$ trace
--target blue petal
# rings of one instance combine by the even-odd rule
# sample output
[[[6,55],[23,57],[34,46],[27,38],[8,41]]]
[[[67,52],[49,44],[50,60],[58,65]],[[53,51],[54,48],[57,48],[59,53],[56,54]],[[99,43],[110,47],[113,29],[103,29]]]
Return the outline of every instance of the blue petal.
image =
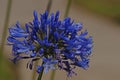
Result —
[[[37,72],[40,73],[42,71],[43,67],[44,66],[37,66]]]
[[[26,37],[30,34],[27,33],[21,28],[17,26],[15,26],[10,28],[9,27],[9,32],[12,37],[20,38],[22,37]]]

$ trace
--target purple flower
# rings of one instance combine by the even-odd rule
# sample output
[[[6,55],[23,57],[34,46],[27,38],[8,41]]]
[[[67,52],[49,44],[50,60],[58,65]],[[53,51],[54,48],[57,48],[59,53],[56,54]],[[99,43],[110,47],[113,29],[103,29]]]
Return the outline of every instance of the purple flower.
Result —
[[[9,35],[7,39],[9,43],[12,47],[12,51],[13,57],[12,61],[16,63],[18,61],[22,59],[29,59],[32,61],[28,62],[28,65],[27,65],[31,70],[34,63],[34,61],[40,60],[44,63],[42,64],[37,66],[37,72],[40,73],[44,68],[44,72],[46,73],[50,70],[55,69],[60,69],[66,71],[68,76],[72,76],[73,74],[77,75],[76,74],[74,71],[74,70],[76,67],[80,67],[84,69],[88,68],[89,64],[89,57],[92,51],[93,44],[92,37],[88,37],[88,33],[87,30],[83,31],[82,30],[83,27],[81,23],[76,23],[73,21],[68,17],[63,20],[59,20],[59,12],[56,12],[56,14],[53,13],[49,16],[47,11],[41,15],[39,20],[38,15],[36,11],[33,12],[34,17],[33,21],[26,24],[25,23],[25,27],[21,27],[21,26],[17,21],[16,25],[15,25],[10,28],[9,29]]]
[[[44,66],[44,71],[46,74],[49,70],[50,69],[55,69],[55,64],[59,63],[58,62],[58,60],[54,60],[52,56],[48,57],[50,58],[43,58],[43,63],[44,61],[43,68]]]

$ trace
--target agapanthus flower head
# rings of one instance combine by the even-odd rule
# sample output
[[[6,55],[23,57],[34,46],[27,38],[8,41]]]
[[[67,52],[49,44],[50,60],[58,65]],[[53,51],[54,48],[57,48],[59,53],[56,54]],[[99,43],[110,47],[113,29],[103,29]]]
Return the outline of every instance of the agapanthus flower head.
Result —
[[[33,12],[34,17],[33,21],[28,23],[26,23],[24,29],[17,21],[16,25],[13,26],[9,28],[9,35],[7,39],[9,43],[12,47],[12,51],[13,57],[12,61],[15,63],[20,60],[23,59],[30,59],[30,60],[27,65],[31,70],[35,61],[40,60],[44,63],[42,64],[37,66],[37,71],[39,74],[44,67],[44,72],[46,73],[51,69],[58,69],[66,71],[68,76],[72,76],[70,75],[75,74],[74,70],[76,67],[80,67],[84,69],[87,69],[89,65],[89,57],[91,53],[93,44],[92,37],[88,37],[88,33],[87,30],[83,31],[82,29],[83,25],[80,23],[76,23],[73,21],[68,17],[63,20],[59,20],[59,12],[56,12],[56,14],[53,13],[49,15],[47,11],[39,16],[41,17],[39,19],[38,15],[36,11]]]

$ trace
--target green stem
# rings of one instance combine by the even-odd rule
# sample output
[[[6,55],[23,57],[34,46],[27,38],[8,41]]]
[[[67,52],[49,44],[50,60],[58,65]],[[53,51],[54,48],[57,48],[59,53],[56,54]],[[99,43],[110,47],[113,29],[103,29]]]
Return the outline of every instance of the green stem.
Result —
[[[50,12],[50,11],[52,4],[52,0],[49,0],[46,10],[48,11],[49,14]]]
[[[36,69],[34,67],[33,74],[32,80],[35,80],[36,76]],[[37,66],[38,62],[39,61],[36,61],[34,66]]]
[[[67,17],[69,12],[72,0],[68,0],[68,2],[66,8],[65,14],[64,17]],[[51,74],[50,80],[54,80],[55,74],[56,71],[54,69]]]
[[[41,73],[39,75],[37,80],[42,80],[42,77],[44,69],[42,69]]]
[[[48,2],[46,10],[48,11],[49,14],[50,12],[50,11],[52,4],[52,0],[48,0],[50,1]],[[33,75],[33,80],[34,80],[36,76],[36,72],[34,68]],[[41,80],[42,75],[43,71],[42,69],[42,71],[39,75],[38,80]],[[38,62],[37,60],[35,63],[35,67],[38,63]]]
[[[4,46],[6,40],[5,40],[7,35],[7,31],[9,23],[10,13],[11,12],[12,0],[8,0],[7,6],[5,19],[4,24],[4,26],[2,27],[4,27],[2,35],[2,42],[0,46],[0,60],[1,58],[0,62],[1,61],[3,57],[1,56],[3,56],[4,48],[5,44]]]
[[[55,76],[55,72],[57,71],[53,70],[51,74],[51,76],[50,80],[54,80]]]
[[[70,8],[72,1],[73,0],[68,0],[68,2],[66,8],[65,14],[64,17],[68,17],[68,15]]]
[[[42,77],[44,69],[43,67],[39,75],[37,80],[42,80]],[[42,66],[44,63],[45,62],[42,62]]]
[[[68,0],[68,2],[66,8],[65,14],[64,17],[67,17],[69,12],[72,0]],[[54,69],[51,74],[51,76],[50,80],[54,80],[55,74],[56,71]]]

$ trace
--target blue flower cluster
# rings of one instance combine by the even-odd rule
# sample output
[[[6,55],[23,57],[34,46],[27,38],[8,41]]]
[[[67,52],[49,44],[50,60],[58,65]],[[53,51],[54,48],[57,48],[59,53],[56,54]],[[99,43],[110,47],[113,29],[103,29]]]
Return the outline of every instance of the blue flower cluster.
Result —
[[[49,17],[47,10],[45,13],[44,13],[40,15],[40,20],[36,11],[34,11],[34,17],[33,21],[25,24],[25,27],[22,27],[17,21],[16,25],[13,26],[9,28],[9,35],[7,39],[9,43],[12,47],[12,51],[13,57],[12,61],[15,63],[20,60],[23,59],[30,59],[30,60],[27,65],[31,70],[35,61],[40,60],[44,63],[42,64],[37,66],[37,72],[40,73],[44,68],[44,72],[46,73],[51,69],[58,69],[66,71],[68,76],[72,76],[72,74],[76,74],[74,71],[74,70],[77,66],[82,68],[84,69],[88,68],[89,61],[89,57],[91,53],[93,44],[92,38],[91,36],[89,37],[87,36],[88,32],[85,30],[86,31],[82,31],[82,24],[80,23],[75,23],[68,17],[63,20],[59,20],[59,12],[56,12],[56,14],[51,13]]]

